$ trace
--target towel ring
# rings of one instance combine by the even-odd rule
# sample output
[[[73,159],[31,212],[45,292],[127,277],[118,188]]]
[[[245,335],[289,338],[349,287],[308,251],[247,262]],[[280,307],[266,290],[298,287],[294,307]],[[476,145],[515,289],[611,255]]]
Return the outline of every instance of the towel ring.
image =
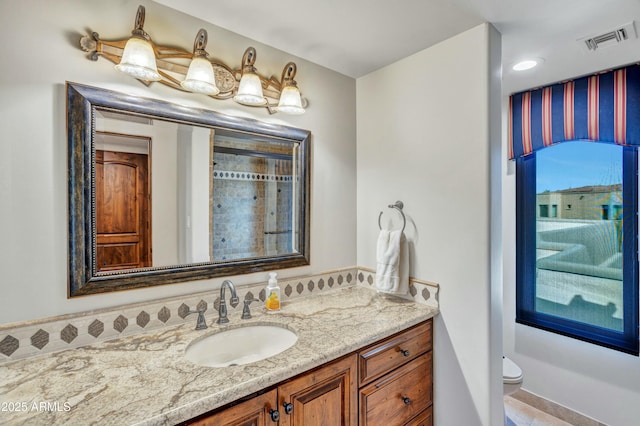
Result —
[[[404,232],[406,225],[406,219],[405,215],[403,211],[403,206],[404,206],[402,201],[397,201],[393,204],[388,205],[388,208],[392,208],[398,210],[402,216],[403,220],[403,225],[401,231],[402,232]],[[382,230],[381,221],[381,217],[383,213],[381,210],[379,214],[378,221],[379,229]]]

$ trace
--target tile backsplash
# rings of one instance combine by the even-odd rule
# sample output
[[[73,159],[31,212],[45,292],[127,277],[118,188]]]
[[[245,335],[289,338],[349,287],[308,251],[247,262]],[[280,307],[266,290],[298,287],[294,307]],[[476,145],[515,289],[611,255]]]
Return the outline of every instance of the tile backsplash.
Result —
[[[0,363],[87,345],[190,321],[195,325],[196,320],[195,316],[189,316],[191,312],[204,308],[208,324],[216,320],[219,300],[219,289],[211,291],[122,306],[113,308],[4,325],[0,325]],[[375,271],[369,269],[352,267],[303,277],[279,279],[283,302],[294,298],[307,296],[334,289],[357,285],[374,288]],[[438,285],[424,281],[410,279],[410,295],[414,301],[436,307],[438,306]],[[265,300],[265,281],[254,284],[238,286],[237,291],[240,300],[259,298],[261,302]],[[239,302],[236,306],[228,304],[229,313],[242,309],[243,305]]]

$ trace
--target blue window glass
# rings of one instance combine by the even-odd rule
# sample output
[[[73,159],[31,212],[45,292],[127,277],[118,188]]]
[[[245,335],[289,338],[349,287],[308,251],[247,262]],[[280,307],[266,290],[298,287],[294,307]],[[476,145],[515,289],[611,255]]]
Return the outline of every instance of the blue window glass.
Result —
[[[516,322],[544,329],[638,355],[638,227],[637,223],[638,197],[637,154],[635,148],[600,143],[568,142],[543,149],[516,161],[517,264],[516,269],[517,283]]]

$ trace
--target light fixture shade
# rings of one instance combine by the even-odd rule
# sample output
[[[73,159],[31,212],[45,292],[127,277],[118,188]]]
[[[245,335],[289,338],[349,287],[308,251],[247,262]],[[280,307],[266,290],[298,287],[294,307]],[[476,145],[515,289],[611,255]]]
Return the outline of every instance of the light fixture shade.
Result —
[[[146,40],[134,36],[129,39],[125,46],[120,63],[114,67],[118,70],[139,79],[150,81],[159,81],[161,77],[157,70],[155,55],[151,44]]]
[[[215,76],[211,62],[203,57],[194,57],[191,62],[185,80],[180,83],[182,87],[192,92],[201,93],[209,95],[215,95],[219,93],[219,90],[215,82]]]
[[[302,105],[302,101],[300,93],[296,86],[290,85],[292,86],[287,86],[282,90],[281,94],[277,108],[277,111],[282,112],[289,114],[299,115],[304,113],[305,111]]]
[[[242,74],[237,93],[234,97],[234,100],[239,103],[247,105],[263,105],[267,102],[263,94],[261,82],[259,76],[252,72],[246,72]]]

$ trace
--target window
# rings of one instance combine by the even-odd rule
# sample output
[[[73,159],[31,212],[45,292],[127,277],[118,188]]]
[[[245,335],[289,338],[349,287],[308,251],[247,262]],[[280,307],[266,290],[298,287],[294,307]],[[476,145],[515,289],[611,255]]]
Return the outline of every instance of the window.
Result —
[[[599,143],[567,142],[542,149],[516,161],[517,257],[516,273],[517,281],[516,322],[525,324],[638,355],[638,238],[637,211],[638,201],[637,153],[635,148]],[[557,204],[567,206],[566,210],[558,211]]]
[[[622,206],[620,205],[614,205],[613,208],[613,219],[616,220],[622,219]]]
[[[547,205],[539,205],[539,216],[542,217],[549,217],[549,206]]]

